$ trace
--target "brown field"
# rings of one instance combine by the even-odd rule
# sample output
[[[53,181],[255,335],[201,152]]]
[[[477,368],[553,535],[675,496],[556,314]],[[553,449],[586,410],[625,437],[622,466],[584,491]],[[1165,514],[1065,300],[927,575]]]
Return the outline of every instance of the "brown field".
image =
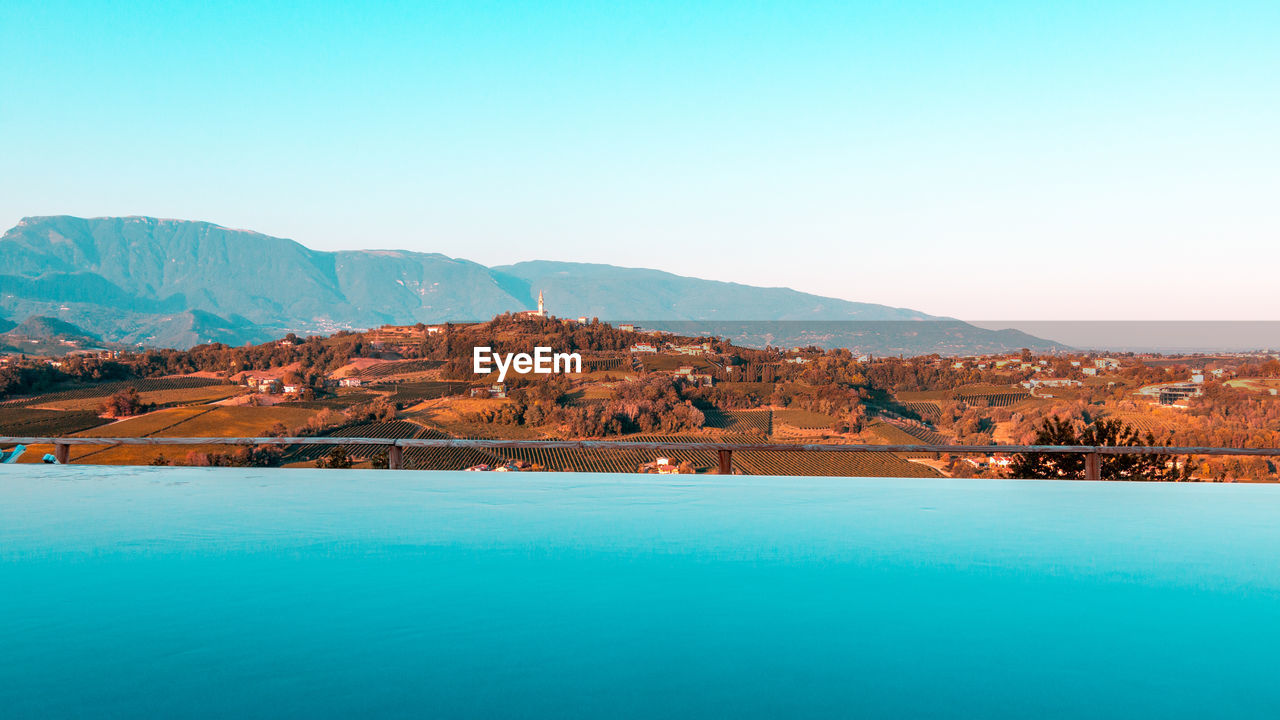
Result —
[[[120,420],[76,434],[87,437],[148,437],[155,433],[185,422],[194,417],[214,411],[212,406],[188,406],[161,410],[130,418]]]
[[[314,411],[283,406],[263,407],[190,406],[159,411],[95,428],[78,435],[90,437],[257,437],[279,421],[290,427],[302,424],[313,415]],[[98,464],[146,465],[159,456],[180,461],[190,452],[229,453],[235,448],[221,445],[185,446],[76,446],[71,449],[71,461]]]
[[[914,413],[919,417],[924,420],[932,423],[937,421],[941,415],[941,407],[938,401],[914,401],[912,402],[900,402],[904,407]]]
[[[147,391],[138,393],[143,402],[161,407],[204,403],[225,399],[247,392],[243,387],[229,385],[208,385],[210,386]],[[96,411],[106,399],[105,397],[68,399],[43,403],[33,403],[28,407],[47,409],[73,411]]]
[[[101,425],[110,421],[101,418],[94,412],[68,412],[44,409],[0,407],[0,436],[33,437],[48,437],[69,435]]]
[[[839,420],[833,416],[801,409],[783,409],[773,411],[773,417],[775,424],[782,424],[801,429],[820,430],[831,428]]]
[[[745,474],[762,475],[841,476],[854,477],[941,477],[940,473],[924,465],[910,462],[894,454],[866,452],[784,452],[744,451],[733,455],[735,469]]]
[[[1224,384],[1230,387],[1260,392],[1264,392],[1269,394],[1274,390],[1280,390],[1280,379],[1274,378],[1237,378],[1235,379],[1227,380]]]
[[[705,428],[718,429],[733,432],[749,432],[758,433],[766,436],[772,434],[772,411],[765,409],[761,410],[711,410],[706,412]]]
[[[1150,432],[1159,438],[1172,432],[1177,424],[1178,417],[1169,415],[1177,411],[1153,412],[1120,411],[1106,415],[1107,419],[1118,419],[1142,433]]]
[[[638,356],[645,370],[652,372],[656,371],[671,372],[682,366],[691,366],[700,370],[708,372],[718,369],[714,364],[700,356],[674,355],[645,353]]]

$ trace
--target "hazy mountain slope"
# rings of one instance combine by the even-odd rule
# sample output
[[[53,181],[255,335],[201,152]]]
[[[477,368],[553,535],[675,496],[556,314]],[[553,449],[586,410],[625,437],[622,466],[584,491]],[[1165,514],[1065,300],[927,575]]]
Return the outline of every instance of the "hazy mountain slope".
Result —
[[[595,264],[543,261],[532,261],[492,268],[506,288],[525,288],[533,297],[521,298],[535,303],[538,290],[544,291],[557,314],[573,317],[584,315],[614,320],[908,320],[931,319],[929,315],[912,310],[822,297],[784,288],[767,288],[684,277],[661,271]]]
[[[783,288],[764,288],[684,277],[661,271],[576,263],[537,261],[493,268],[439,254],[391,250],[319,252],[291,240],[200,222],[134,217],[84,218],[55,216],[27,218],[0,237],[0,315],[17,321],[32,316],[55,317],[111,341],[154,346],[184,347],[205,342],[261,342],[290,332],[321,333],[399,323],[484,320],[503,312],[533,309],[539,289],[545,293],[549,311],[561,317],[593,316],[615,321],[921,321],[931,317],[912,310],[826,298]],[[922,346],[956,351],[1006,342],[991,332],[960,323],[962,332],[948,332],[946,344]],[[781,345],[789,338],[786,329],[767,334]],[[901,347],[898,340],[884,347]]]

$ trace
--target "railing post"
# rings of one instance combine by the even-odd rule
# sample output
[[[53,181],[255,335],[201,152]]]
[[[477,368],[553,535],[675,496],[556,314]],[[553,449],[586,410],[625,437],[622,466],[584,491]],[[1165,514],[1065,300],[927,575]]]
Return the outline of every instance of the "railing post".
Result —
[[[65,443],[55,443],[54,448],[54,456],[59,464],[69,464],[70,450],[70,445]]]
[[[403,468],[403,448],[395,443],[388,447],[388,469],[397,470]]]
[[[1100,463],[1100,455],[1096,452],[1091,452],[1086,454],[1085,475],[1085,479],[1089,481],[1097,481],[1101,480]]]
[[[719,463],[718,474],[725,475],[731,474],[732,470],[732,450],[726,449],[720,449],[718,452],[718,459]]]

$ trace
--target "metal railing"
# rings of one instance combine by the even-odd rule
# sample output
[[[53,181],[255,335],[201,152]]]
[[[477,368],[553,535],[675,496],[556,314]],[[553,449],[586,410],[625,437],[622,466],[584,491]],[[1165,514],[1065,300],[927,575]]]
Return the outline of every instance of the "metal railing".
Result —
[[[117,438],[95,437],[0,437],[0,447],[14,445],[53,445],[56,461],[65,464],[70,463],[70,447],[78,445],[131,445],[152,446],[213,445],[340,445],[377,446],[386,448],[389,469],[403,469],[403,450],[409,448],[471,448],[492,450],[525,448],[544,449],[690,451],[716,451],[718,456],[718,473],[732,473],[732,453],[741,451],[786,452],[854,452],[990,454],[1084,454],[1086,458],[1086,480],[1100,480],[1101,457],[1105,455],[1180,455],[1280,457],[1280,448],[1240,448],[1169,446],[1056,446],[1034,445],[922,445],[816,444],[681,442],[562,440],[417,439],[312,437],[130,437]]]

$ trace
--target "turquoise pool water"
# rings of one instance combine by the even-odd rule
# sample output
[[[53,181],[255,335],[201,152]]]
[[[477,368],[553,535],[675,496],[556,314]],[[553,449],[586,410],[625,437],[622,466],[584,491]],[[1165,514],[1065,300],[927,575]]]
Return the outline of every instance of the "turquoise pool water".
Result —
[[[1276,659],[1280,652],[1280,487],[941,480],[843,479],[13,466],[0,471],[0,717],[52,717],[949,717],[1275,717],[1280,714]]]

